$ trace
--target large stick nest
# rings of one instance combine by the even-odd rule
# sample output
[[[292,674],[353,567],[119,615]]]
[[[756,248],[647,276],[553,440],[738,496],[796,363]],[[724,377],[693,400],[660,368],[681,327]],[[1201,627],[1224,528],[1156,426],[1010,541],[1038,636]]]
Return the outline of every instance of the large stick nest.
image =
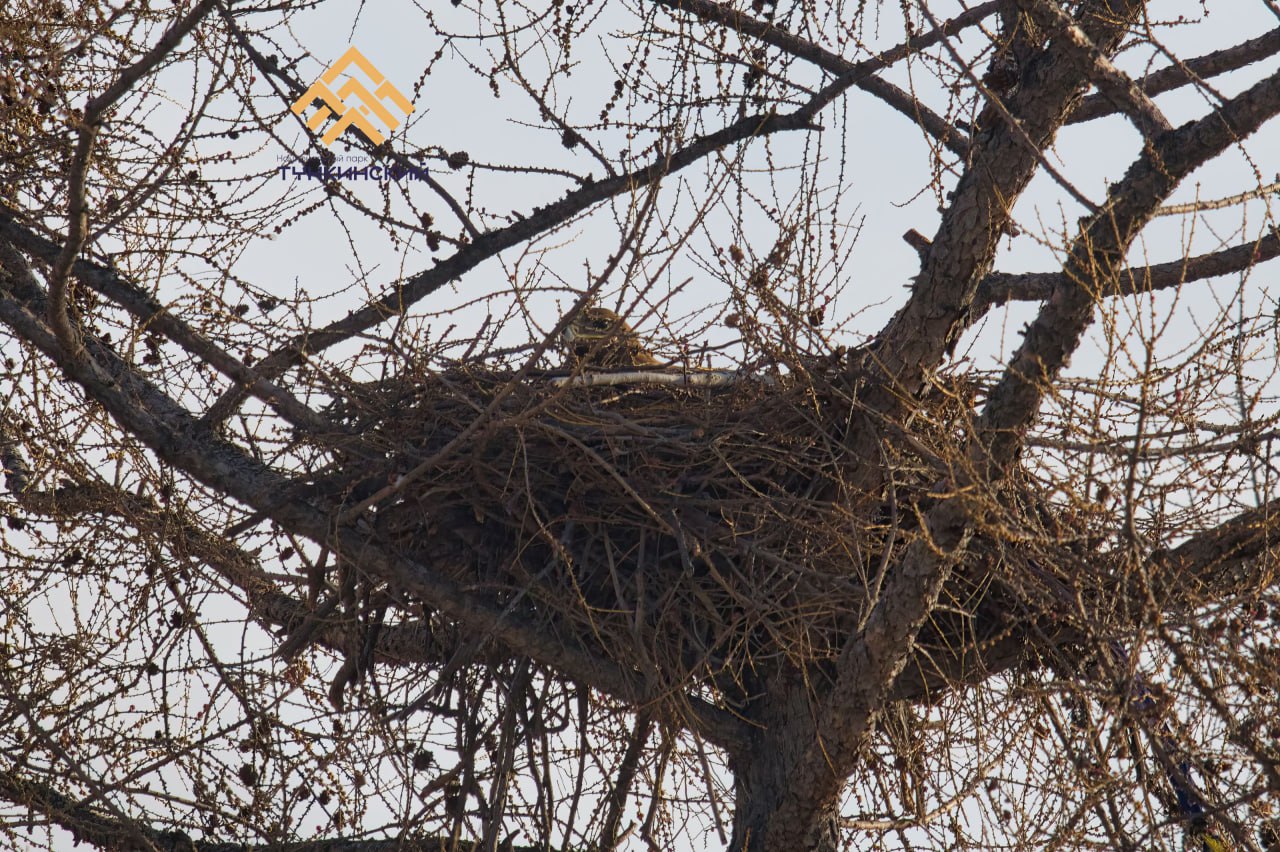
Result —
[[[429,460],[425,470],[376,501],[374,526],[382,538],[407,555],[575,640],[599,647],[614,660],[666,687],[711,686],[723,701],[751,694],[754,677],[783,664],[810,671],[832,659],[866,612],[894,558],[919,531],[921,512],[937,500],[972,414],[974,388],[961,382],[934,387],[903,424],[876,423],[857,411],[847,375],[818,382],[812,374],[739,382],[715,389],[638,384],[610,387],[554,386],[545,379],[462,369],[359,386],[330,412],[351,431],[330,437],[348,502],[354,505]],[[953,651],[974,639],[974,616],[991,602],[990,577],[1004,544],[992,539],[975,547],[948,589],[949,615],[933,624],[925,639]],[[864,494],[849,485],[861,464],[885,465],[893,484]],[[860,429],[879,430],[880,459],[855,459],[846,439]],[[995,509],[1039,503],[1021,478],[1003,496],[986,495]],[[999,631],[998,617],[985,632]]]

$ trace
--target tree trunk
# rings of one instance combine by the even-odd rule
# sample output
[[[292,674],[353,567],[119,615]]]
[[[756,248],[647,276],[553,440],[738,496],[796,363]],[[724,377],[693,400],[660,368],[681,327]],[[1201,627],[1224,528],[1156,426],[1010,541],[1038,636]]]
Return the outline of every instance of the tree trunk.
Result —
[[[760,728],[745,752],[735,755],[732,766],[735,776],[735,815],[732,840],[729,847],[732,852],[764,852],[768,850],[803,850],[807,852],[835,852],[839,847],[838,815],[839,793],[843,786],[834,779],[796,779],[792,772],[815,735],[813,703],[816,697],[797,672],[770,688],[769,693],[760,700]],[[824,788],[831,789],[831,796],[816,809],[786,807],[788,797],[796,795],[797,789],[811,790]],[[797,810],[814,815],[802,823],[785,824]]]

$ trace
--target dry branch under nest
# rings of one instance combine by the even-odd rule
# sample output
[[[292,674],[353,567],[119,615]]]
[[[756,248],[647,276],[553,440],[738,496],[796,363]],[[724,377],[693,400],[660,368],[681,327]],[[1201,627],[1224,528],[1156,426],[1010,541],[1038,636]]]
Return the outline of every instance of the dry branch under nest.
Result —
[[[723,387],[555,385],[541,378],[515,382],[513,373],[459,370],[358,386],[329,412],[351,430],[331,437],[337,475],[324,480],[355,505],[430,458],[430,469],[374,504],[374,527],[388,544],[558,631],[603,649],[611,658],[668,688],[709,686],[724,700],[752,694],[752,677],[783,664],[809,670],[832,659],[858,624],[893,557],[919,530],[920,509],[935,499],[972,415],[972,396],[938,392],[905,423],[880,431],[893,488],[862,494],[847,486],[854,459],[843,438],[854,429],[880,428],[859,412],[840,382],[793,376],[765,381],[740,380]],[[991,540],[974,548],[975,566],[957,573],[947,611],[923,637],[926,643],[954,647],[1000,633],[1005,618],[976,629],[972,619],[991,602],[992,566],[1001,562],[1002,545]],[[1020,479],[1021,497],[986,498],[993,513],[1040,503]],[[1043,517],[1022,511],[1044,533]]]

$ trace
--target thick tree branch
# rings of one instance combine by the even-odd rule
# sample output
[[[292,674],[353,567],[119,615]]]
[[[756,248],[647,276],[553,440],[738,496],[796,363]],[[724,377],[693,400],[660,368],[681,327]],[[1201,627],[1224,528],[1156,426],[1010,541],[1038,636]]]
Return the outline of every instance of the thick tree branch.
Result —
[[[52,823],[67,831],[78,841],[87,841],[103,849],[131,848],[137,843],[145,843],[144,849],[166,852],[190,849],[183,835],[166,833],[153,830],[111,812],[83,805],[73,798],[45,785],[26,780],[11,772],[0,772],[0,796],[13,803],[39,812]]]
[[[1129,170],[1125,178],[1114,187],[1105,210],[1090,219],[1073,246],[1062,274],[1073,284],[1056,289],[1026,334],[1002,379],[992,391],[977,423],[982,440],[970,449],[970,459],[981,480],[990,481],[1003,477],[1022,442],[1025,431],[1038,411],[1046,389],[1063,368],[1091,320],[1094,306],[1110,281],[1116,280],[1125,251],[1144,223],[1187,174],[1245,136],[1280,111],[1280,74],[1262,81],[1213,114],[1180,129],[1162,134]],[[910,579],[897,592],[908,597],[917,583],[927,588],[940,583],[973,532],[964,499],[951,498],[929,513],[927,523],[933,540],[928,547],[913,543],[893,584],[899,586],[899,577]],[[860,666],[852,670],[862,675]]]
[[[321,508],[294,497],[289,480],[202,428],[191,416],[138,375],[105,346],[86,340],[92,359],[70,358],[50,330],[23,305],[12,297],[0,296],[0,319],[48,357],[112,415],[121,426],[165,460],[227,496],[245,503],[294,533],[329,546],[395,586],[417,596],[479,635],[487,635],[527,656],[633,705],[651,700],[639,677],[565,636],[550,635],[544,625],[468,591],[441,572],[387,550],[371,535],[358,531],[355,524],[335,527],[332,521],[338,507]],[[742,723],[699,698],[687,697],[693,723],[712,741],[724,746],[742,739]]]
[[[870,729],[871,719],[910,655],[913,642],[974,531],[968,488],[1003,478],[1046,391],[1073,352],[1092,318],[1098,290],[1091,282],[1114,279],[1129,244],[1158,207],[1188,173],[1256,129],[1280,110],[1280,74],[1267,78],[1204,119],[1158,137],[1111,190],[1106,207],[1086,221],[1069,254],[1063,271],[1077,286],[1057,290],[1030,327],[1001,380],[992,391],[977,422],[979,439],[968,447],[969,470],[958,470],[953,494],[925,515],[926,534],[911,544],[860,634],[847,646],[839,661],[837,680],[820,713],[815,739],[791,773],[797,787],[783,799],[781,825],[812,824],[813,814],[832,803]]]
[[[1063,273],[1074,285],[1056,290],[1029,329],[1001,380],[991,392],[977,423],[981,440],[970,448],[969,458],[980,481],[994,481],[1005,475],[1049,385],[1063,368],[1091,320],[1100,289],[1092,283],[1114,280],[1126,249],[1146,221],[1187,174],[1245,136],[1280,111],[1280,74],[1267,78],[1204,119],[1160,136],[1129,170],[1125,178],[1113,188],[1106,209],[1090,219],[1073,245]],[[933,601],[918,594],[921,587],[936,595],[972,534],[972,520],[963,494],[944,501],[926,516],[929,538],[913,543],[859,640],[853,644],[834,693],[826,723],[836,736],[850,734],[843,716],[847,707],[834,699],[847,693],[854,708],[875,709],[875,695],[867,695],[867,684],[894,667],[885,663],[885,657],[905,659],[908,649],[892,644],[915,634]]]
[[[914,396],[922,386],[925,372],[939,365],[964,328],[978,287],[992,265],[998,240],[1011,221],[1012,208],[1038,167],[1042,150],[1049,145],[1067,115],[1071,113],[1089,82],[1069,60],[1078,49],[1066,39],[1057,39],[1023,72],[1023,83],[1006,105],[1018,122],[1017,128],[999,124],[976,139],[971,163],[952,194],[952,202],[944,214],[908,300],[882,332],[872,351],[873,362],[892,388],[889,400]],[[1078,22],[1082,32],[1104,56],[1112,53],[1143,5],[1135,0],[1112,3],[1089,3]],[[871,405],[880,410],[886,403],[876,401]]]
[[[115,519],[140,532],[164,541],[167,549],[176,556],[194,559],[216,571],[226,582],[243,593],[253,618],[266,630],[291,629],[304,622],[314,610],[295,597],[279,590],[278,584],[264,574],[257,559],[224,538],[204,530],[187,515],[158,505],[155,500],[98,482],[65,485],[46,491],[23,487],[21,480],[9,483],[9,489],[19,506],[35,516],[56,520],[88,515]],[[377,660],[395,665],[422,663],[443,664],[448,652],[434,640],[429,625],[421,621],[404,621],[380,629],[372,652]],[[359,626],[345,620],[320,624],[312,637],[315,643],[340,654],[350,647]],[[12,481],[16,464],[25,469],[14,445],[0,432],[0,456]]]
[[[167,547],[176,554],[201,561],[245,594],[252,614],[264,629],[291,629],[302,623],[313,610],[293,596],[282,592],[256,567],[258,560],[226,540],[208,533],[183,515],[161,508],[151,500],[98,482],[15,494],[22,508],[41,517],[64,518],[86,514],[115,518],[148,535],[164,535]],[[977,684],[1025,661],[1027,645],[1025,631],[1017,631],[977,648],[965,648],[953,655],[934,653],[907,666],[895,682],[889,699],[917,702],[934,702],[961,683]],[[1257,557],[1268,540],[1257,514],[1274,526],[1274,513],[1249,512],[1198,538],[1200,545],[1188,543],[1160,560],[1181,565],[1174,573],[1155,572],[1157,577],[1168,576],[1170,585],[1160,598],[1178,604],[1187,604],[1189,591],[1213,580],[1215,589],[1222,588],[1221,577],[1210,576],[1229,560],[1234,564]],[[444,664],[450,651],[435,640],[429,624],[419,621],[405,621],[382,627],[373,650],[376,660],[389,665]],[[346,620],[320,623],[312,638],[314,643],[342,654],[356,638],[358,626]],[[1060,644],[1081,640],[1080,634],[1063,632]],[[1202,578],[1194,583],[1174,582],[1173,577],[1185,578],[1189,575]],[[1221,594],[1247,590],[1235,584]],[[1197,590],[1194,601],[1203,600]]]
[[[1029,5],[1033,16],[1047,31],[1058,34],[1071,49],[1067,58],[1074,63],[1080,72],[1090,79],[1102,95],[1118,110],[1126,114],[1144,138],[1149,138],[1171,129],[1171,124],[1151,99],[1125,74],[1121,71],[1092,42],[1088,36],[1054,0],[1035,0]]]
[[[1273,230],[1256,241],[1201,255],[1144,267],[1133,267],[1122,270],[1111,280],[1099,282],[1098,297],[1125,296],[1165,289],[1198,280],[1245,271],[1260,263],[1280,256],[1280,232]],[[1044,272],[1040,273],[993,273],[984,279],[975,298],[975,321],[992,308],[1014,301],[1043,301],[1049,299],[1058,287],[1073,286],[1064,272]]]
[[[1063,368],[1092,317],[1097,299],[1116,285],[1125,252],[1137,233],[1183,178],[1204,163],[1258,129],[1262,123],[1280,112],[1280,75],[1273,75],[1253,86],[1210,115],[1156,138],[1111,191],[1106,209],[1090,219],[1073,246],[1063,273],[1071,285],[1055,290],[1035,321],[1029,326],[1023,342],[998,385],[992,391],[978,425],[989,438],[990,463],[995,471],[1005,468],[1022,441],[1024,431],[1038,411],[1046,386]]]
[[[162,335],[211,366],[272,407],[290,424],[313,433],[333,433],[340,429],[303,404],[287,391],[264,378],[256,371],[172,314],[154,298],[112,269],[84,260],[76,260],[69,272],[79,281],[123,308],[138,320],[139,326]],[[61,252],[58,245],[20,225],[9,210],[0,206],[0,238],[41,260],[52,264]],[[0,243],[0,262],[13,265],[13,259],[4,257],[5,246]]]
[[[1184,85],[1226,73],[1266,59],[1280,52],[1280,27],[1261,36],[1231,47],[1161,69],[1137,81],[1138,86],[1149,98],[1176,89]],[[1113,114],[1119,109],[1106,94],[1098,93],[1087,96],[1068,119],[1066,124],[1076,124]]]
[[[986,85],[965,63],[965,59],[949,40],[943,44],[957,66],[964,68],[964,74],[985,100],[986,104],[985,110],[989,110],[1002,121],[1005,127],[1012,130],[1024,147],[1035,156],[1039,167],[1049,175],[1085,209],[1092,212],[1097,206],[1070,182],[1047,157],[1039,144],[1028,136],[1018,120],[1010,111],[999,94]],[[1088,77],[1093,65],[1077,63],[1080,73]],[[920,11],[931,21],[936,21],[926,7],[922,6]],[[1088,37],[1080,33],[1077,39],[1088,44]],[[980,126],[987,120],[979,116]]]
[[[1160,551],[1152,555],[1152,574],[1156,599],[1161,602],[1172,601],[1187,606],[1197,606],[1209,601],[1229,599],[1256,592],[1262,587],[1276,583],[1276,565],[1277,547],[1280,543],[1280,501],[1273,500],[1243,512],[1214,528],[1195,535],[1173,549]]]
[[[1151,18],[1146,0],[973,0],[946,24],[928,2],[901,9],[909,40],[884,52],[864,41],[883,20],[761,0],[654,0],[602,17],[595,6],[507,7],[481,20],[432,13],[410,96],[422,106],[461,70],[505,100],[513,83],[533,99],[519,130],[556,132],[580,162],[588,126],[633,148],[596,175],[503,161],[459,168],[459,197],[428,181],[464,230],[442,236],[406,187],[388,183],[280,199],[235,175],[298,118],[260,110],[299,90],[296,54],[236,0],[193,0],[169,16],[119,9],[9,24],[18,65],[0,72],[0,112],[15,119],[0,200],[0,337],[10,342],[0,372],[14,388],[0,427],[1,551],[14,560],[11,653],[0,708],[16,763],[0,768],[0,803],[23,828],[100,847],[231,852],[510,847],[511,842],[671,845],[699,818],[736,852],[874,845],[897,830],[970,847],[1067,842],[1134,849],[1229,837],[1247,847],[1274,771],[1257,699],[1275,662],[1252,638],[1279,596],[1280,516],[1268,454],[1280,420],[1266,392],[1268,302],[1221,313],[1186,348],[1176,383],[1156,353],[1119,338],[1102,378],[1068,374],[1068,362],[1111,314],[1209,296],[1207,285],[1143,296],[1231,272],[1256,286],[1255,265],[1280,255],[1280,230],[1265,223],[1192,250],[1136,251],[1154,216],[1265,206],[1270,176],[1168,203],[1280,109],[1280,81],[1227,97],[1274,68],[1280,29],[1183,65],[1163,34],[1199,36],[1202,22]],[[840,213],[868,167],[857,140],[819,126],[859,100],[858,87],[909,117],[927,153],[911,186],[939,202],[936,239],[918,236],[901,308],[865,346],[836,346],[866,314],[832,313],[849,294],[850,241],[887,223]],[[301,289],[289,300],[299,315],[262,341],[267,361],[238,360],[236,340],[264,327],[218,309],[273,223],[305,223],[327,210],[353,240],[369,224],[427,234],[431,257],[357,291],[335,315]],[[694,368],[536,369],[567,329],[589,331],[582,309],[606,278],[623,289],[611,335],[667,337],[654,351],[741,355],[761,376]],[[1053,273],[992,273],[1028,186],[1052,178],[1085,210],[1041,238],[1063,261]],[[115,234],[162,265],[175,227],[227,274],[198,280],[190,311],[106,262],[98,240]],[[1115,113],[1140,130],[1118,182],[1083,191],[1054,140],[1066,124]],[[1018,299],[1038,302],[995,386],[952,354],[988,309]],[[456,369],[363,379],[386,336],[421,319]],[[952,837],[944,817],[1025,778],[1059,795],[1030,822],[984,810],[976,830]],[[176,179],[187,150],[154,134],[151,86],[226,172],[227,182]],[[516,214],[502,181],[472,181],[487,169],[560,183]],[[1165,89],[1200,97],[1215,114],[1174,129],[1154,102]],[[554,259],[584,262],[593,283],[556,323],[538,319],[576,279]],[[199,4],[218,10],[148,67],[153,41]],[[648,251],[602,256],[598,229],[649,233]],[[67,107],[86,79],[119,90],[95,118]],[[74,629],[43,631],[40,607],[72,595]],[[502,282],[429,309],[488,265],[503,266]],[[380,75],[366,65],[342,83],[375,112]],[[599,117],[572,125],[546,113],[599,96]],[[198,101],[202,79],[243,107],[210,116]],[[1133,669],[1172,651],[1169,690]],[[1060,752],[1019,761],[1047,724]],[[1175,65],[1141,79],[1135,62],[1152,52]],[[731,775],[733,840],[725,841],[720,803]],[[988,756],[946,772],[948,758],[972,745]],[[526,322],[546,329],[531,346],[508,345]],[[335,401],[322,410],[303,380],[318,377]],[[403,157],[349,137],[356,156]],[[766,259],[754,227],[781,229]],[[970,127],[950,113],[976,101],[983,109]],[[921,719],[898,711],[952,696]],[[674,208],[646,206],[679,184]],[[1207,711],[1213,730],[1178,725]],[[873,182],[901,202],[902,184]]]
[[[1021,85],[1005,105],[1019,123],[998,122],[975,138],[969,166],[956,187],[908,299],[871,346],[864,361],[873,374],[859,397],[874,416],[892,421],[923,388],[926,374],[940,364],[965,327],[978,286],[991,268],[999,238],[1010,223],[1013,206],[1040,164],[1041,154],[1084,93],[1088,81],[1068,59],[1074,48],[1058,38],[1023,70]],[[755,793],[767,801],[757,804],[759,823],[748,830],[764,833],[759,848],[784,848],[798,825],[811,832],[800,840],[802,848],[824,848],[830,841],[821,815],[832,811],[884,698],[908,661],[915,639],[972,532],[966,507],[947,499],[926,518],[927,535],[918,540],[886,583],[861,632],[849,640],[837,661],[835,683],[824,697],[810,728],[798,725],[779,735],[794,739],[785,764],[762,784],[775,789]],[[1113,54],[1128,27],[1144,9],[1141,0],[1099,0],[1083,4],[1078,17],[1082,30],[1104,55]],[[866,428],[855,439],[854,455],[866,460],[863,487],[874,487],[880,451],[875,429]]]

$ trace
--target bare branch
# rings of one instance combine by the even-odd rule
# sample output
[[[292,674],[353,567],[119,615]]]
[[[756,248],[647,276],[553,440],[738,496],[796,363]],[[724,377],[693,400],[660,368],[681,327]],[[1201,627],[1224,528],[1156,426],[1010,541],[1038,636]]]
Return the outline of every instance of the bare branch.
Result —
[[[0,560],[11,567],[0,596],[3,753],[22,758],[0,781],[1,836],[33,829],[106,847],[241,850],[699,845],[833,852],[846,846],[1157,848],[1280,844],[1280,821],[1263,811],[1275,779],[1265,726],[1280,710],[1268,623],[1280,609],[1276,562],[1280,361],[1274,299],[1256,265],[1280,255],[1280,229],[1228,223],[1214,250],[1179,251],[1167,226],[1147,230],[1152,265],[1126,265],[1153,216],[1181,214],[1200,232],[1265,208],[1277,185],[1242,141],[1280,111],[1280,78],[1247,88],[1280,53],[1280,29],[1185,64],[1175,49],[1213,30],[1202,17],[1159,19],[1142,0],[978,0],[944,23],[941,4],[789,5],[762,0],[530,5],[506,1],[422,10],[421,51],[345,55],[324,104],[303,124],[288,110],[321,8],[221,3],[168,52],[155,48],[191,10],[17,0],[0,14],[0,397]],[[400,184],[397,171],[333,168],[339,162],[424,157],[447,161],[456,179]],[[1086,213],[1067,228],[1020,214],[1033,184]],[[1061,258],[1057,272],[993,273],[1007,241]],[[392,143],[321,142],[312,124],[395,125]],[[1206,117],[1173,129],[1153,101],[1167,89],[1204,97]],[[911,118],[862,132],[855,87]],[[340,280],[279,275],[299,243],[309,264],[352,265]],[[318,192],[278,171],[305,147],[326,169]],[[1027,326],[977,322],[993,305],[1037,301]],[[1238,149],[1253,172],[1245,193],[1221,176]],[[388,12],[369,4],[350,24],[353,45]],[[1065,124],[1108,113],[1126,121],[1080,129],[1056,146]],[[409,96],[429,120],[398,122],[390,101]],[[1140,79],[1119,54],[1172,65]],[[1276,25],[1264,8],[1232,10],[1258,30]],[[1118,176],[1093,199],[1097,162]]]
[[[657,0],[659,5],[695,16],[702,20],[720,24],[810,62],[832,74],[851,78],[854,85],[876,96],[918,124],[955,154],[966,156],[970,143],[964,133],[930,109],[918,99],[874,75],[916,51],[920,51],[961,31],[992,15],[1000,5],[998,0],[989,0],[945,22],[928,33],[908,40],[873,59],[853,63],[812,42],[795,36],[767,22],[761,21],[728,6],[711,0]]]
[[[338,428],[310,409],[281,387],[265,379],[256,371],[172,314],[154,298],[112,269],[84,260],[76,260],[70,269],[71,275],[126,310],[138,320],[140,326],[163,335],[213,367],[275,409],[291,424],[313,432],[333,432]],[[55,244],[21,226],[7,209],[0,207],[0,239],[7,240],[45,262],[53,262],[61,253]]]
[[[977,289],[993,263],[997,242],[1011,218],[1012,207],[1041,161],[1040,150],[1049,144],[1057,130],[1083,94],[1087,80],[1065,60],[1075,49],[1058,39],[1025,75],[1038,82],[1018,88],[1007,106],[1019,123],[1017,127],[1002,125],[976,143],[972,164],[958,183],[909,298],[881,334],[874,351],[874,360],[889,382],[910,396],[919,391],[925,371],[938,366],[963,330]],[[1081,15],[1083,31],[1104,54],[1115,50],[1127,22],[1134,18],[1141,3],[1122,3],[1111,16]]]
[[[263,844],[197,841],[183,832],[156,828],[81,804],[74,797],[45,785],[26,780],[11,772],[0,772],[0,796],[42,815],[80,841],[87,841],[103,849],[125,849],[125,844],[142,840],[153,852],[279,852],[286,848],[290,852],[437,852],[442,848],[456,849],[460,852],[477,852],[489,848],[478,842],[439,837],[400,837],[384,840],[345,838],[328,838],[287,844],[267,843]],[[544,849],[544,845],[528,846],[506,844],[502,847],[513,852],[537,852]]]
[[[1260,263],[1280,256],[1280,232],[1273,230],[1256,241],[1209,253],[1145,267],[1135,267],[1120,270],[1114,278],[1100,283],[1098,294],[1100,298],[1134,295],[1178,286],[1198,280],[1245,271]],[[1043,301],[1049,299],[1058,288],[1073,285],[1064,272],[1040,273],[993,273],[983,280],[975,301],[975,320],[991,308],[1013,301]]]
[[[607,178],[573,191],[509,227],[486,233],[430,269],[416,275],[363,308],[327,326],[299,337],[258,363],[258,374],[270,380],[301,361],[306,355],[326,349],[396,315],[489,258],[563,224],[602,200],[647,186],[681,170],[731,144],[786,131],[812,130],[815,116],[855,82],[855,76],[837,78],[813,96],[807,104],[788,114],[750,115],[714,132],[700,137],[670,155],[658,157],[647,166],[636,171]],[[244,399],[244,392],[237,388],[225,392],[204,415],[203,423],[216,425],[229,416]]]
[[[83,248],[88,231],[88,210],[86,204],[86,185],[94,146],[104,114],[140,80],[169,55],[214,6],[214,0],[203,0],[185,16],[173,25],[141,59],[124,70],[106,90],[86,103],[77,131],[77,143],[68,175],[67,185],[69,232],[61,251],[53,264],[49,279],[49,321],[62,346],[78,356],[82,350],[79,333],[73,326],[68,313],[69,291],[68,275],[77,256]]]
[[[1280,182],[1273,182],[1254,189],[1218,199],[1193,201],[1181,204],[1165,205],[1156,210],[1155,216],[1167,216],[1220,209],[1238,205],[1246,201],[1266,197],[1264,196],[1280,193]]]
[[[561,636],[549,636],[540,624],[530,622],[512,610],[487,601],[446,578],[442,572],[386,550],[374,537],[352,525],[333,528],[333,512],[293,498],[289,481],[202,428],[188,414],[135,373],[106,347],[86,340],[92,359],[74,359],[62,350],[52,333],[17,300],[0,296],[0,318],[62,368],[121,423],[162,458],[201,481],[265,514],[288,530],[326,544],[473,629],[627,702],[644,702],[644,688],[630,672]],[[715,743],[728,744],[741,739],[741,723],[697,697],[688,698],[702,732]]]
[[[1205,118],[1159,136],[1112,189],[1105,211],[1091,218],[1076,241],[1063,272],[1071,286],[1056,290],[1028,329],[1023,342],[984,410],[979,424],[992,439],[991,458],[997,469],[1005,466],[1021,443],[1023,432],[1038,410],[1047,383],[1059,374],[1091,319],[1097,299],[1120,274],[1119,264],[1133,238],[1183,178],[1200,165],[1254,131],[1280,111],[1280,74],[1264,79]]]
[[[254,45],[229,9],[221,8],[222,17],[238,43],[285,104],[292,104],[308,87],[267,59]],[[428,174],[424,180],[432,190],[446,204],[473,240],[482,233],[470,218],[462,204],[435,179]],[[416,165],[403,154],[388,147],[378,147],[360,136],[355,143],[377,157],[391,162],[407,170],[415,169]],[[284,81],[289,90],[284,92],[275,83],[276,78]],[[301,125],[301,117],[294,116]]]
[[[1113,189],[1105,209],[1088,220],[1070,253],[1065,272],[1078,286],[1057,292],[1030,327],[1000,383],[992,391],[978,421],[980,441],[970,445],[969,458],[980,481],[995,481],[1004,476],[1047,387],[1073,351],[1091,318],[1097,292],[1088,282],[1112,279],[1130,241],[1182,178],[1200,164],[1254,130],[1280,109],[1280,74],[1264,80],[1207,118],[1157,139]],[[790,800],[783,807],[815,807],[837,791],[846,766],[868,731],[872,717],[908,659],[914,638],[934,605],[953,566],[966,549],[973,533],[971,510],[964,492],[974,472],[958,469],[954,492],[925,516],[926,535],[911,544],[863,629],[841,654],[837,680],[823,710],[813,744],[791,774],[797,780],[829,779],[825,794]],[[1110,40],[1094,37],[1109,49],[1115,49],[1125,16],[1116,13]],[[1140,3],[1127,9],[1130,18],[1142,10]],[[832,763],[836,768],[833,776],[824,775]]]
[[[1149,98],[1179,88],[1184,85],[1239,69],[1273,56],[1280,51],[1280,27],[1265,34],[1240,44],[1158,70],[1138,81],[1137,85]],[[1081,123],[1112,114],[1118,109],[1109,97],[1101,93],[1087,96],[1068,119],[1067,124]]]
[[[1118,69],[1092,42],[1088,36],[1054,0],[1034,0],[1029,7],[1047,30],[1061,33],[1074,50],[1068,57],[1098,88],[1100,93],[1118,109],[1127,115],[1144,138],[1151,138],[1157,134],[1171,129],[1171,125],[1153,101],[1125,74]]]

